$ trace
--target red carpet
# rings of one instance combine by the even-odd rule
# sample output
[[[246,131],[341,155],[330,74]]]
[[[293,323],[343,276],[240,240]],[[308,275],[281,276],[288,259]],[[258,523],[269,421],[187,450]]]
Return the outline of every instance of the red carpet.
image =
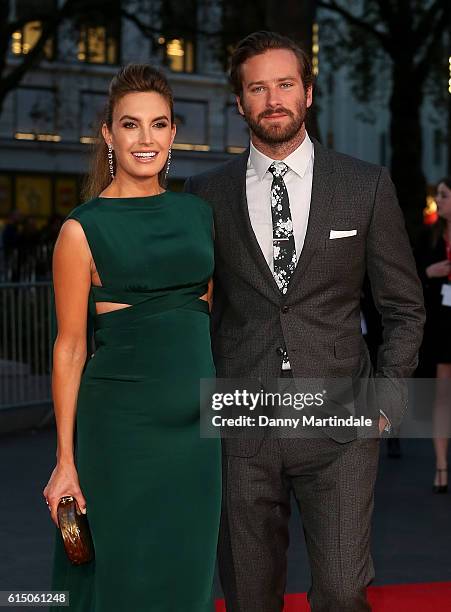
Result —
[[[373,608],[373,612],[451,612],[451,582],[438,582],[434,583],[427,583],[395,585],[372,587],[368,588],[368,598]],[[305,594],[288,594],[285,599],[284,612],[310,612]],[[216,612],[227,612],[223,600],[218,600],[216,604]]]

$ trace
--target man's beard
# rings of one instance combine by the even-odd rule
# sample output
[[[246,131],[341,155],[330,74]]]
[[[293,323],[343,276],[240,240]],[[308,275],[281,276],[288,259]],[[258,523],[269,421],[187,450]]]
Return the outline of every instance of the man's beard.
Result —
[[[246,106],[242,103],[244,117],[251,131],[256,135],[258,139],[265,143],[270,145],[281,144],[288,142],[294,138],[299,132],[305,120],[307,111],[306,100],[301,99],[296,113],[281,106],[275,109],[266,109],[255,118],[250,113]],[[292,119],[286,126],[277,125],[269,125],[265,127],[261,122],[264,117],[282,112]]]

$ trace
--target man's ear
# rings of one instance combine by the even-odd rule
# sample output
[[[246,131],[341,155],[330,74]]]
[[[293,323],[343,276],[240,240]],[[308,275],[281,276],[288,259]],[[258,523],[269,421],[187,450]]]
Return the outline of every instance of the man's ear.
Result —
[[[235,96],[236,101],[238,110],[241,115],[244,116],[244,111],[242,106],[240,97],[239,96]]]
[[[111,143],[112,143],[112,137],[110,133],[106,124],[104,122],[102,125],[102,135],[107,145]]]
[[[314,86],[310,85],[307,90],[306,95],[306,105],[308,109],[312,104],[313,102],[313,87]]]

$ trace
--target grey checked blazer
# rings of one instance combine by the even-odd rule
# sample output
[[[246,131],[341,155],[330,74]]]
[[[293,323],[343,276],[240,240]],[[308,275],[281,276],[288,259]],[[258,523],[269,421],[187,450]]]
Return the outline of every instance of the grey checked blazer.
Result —
[[[423,296],[404,222],[387,169],[327,149],[314,139],[314,162],[311,207],[304,246],[286,294],[280,292],[257,241],[249,219],[246,197],[246,168],[249,150],[215,169],[187,179],[184,189],[209,201],[214,209],[215,237],[215,262],[212,343],[218,378],[254,377],[264,380],[279,377],[281,365],[280,347],[287,347],[294,378],[378,377],[384,392],[378,396],[379,407],[386,413],[395,428],[400,423],[407,403],[406,388],[398,379],[409,377],[416,368],[424,321]],[[383,342],[378,354],[377,371],[373,371],[366,345],[361,334],[360,303],[362,284],[367,271],[375,303],[381,315],[384,329]],[[251,456],[259,449],[254,440],[230,445],[230,452]],[[330,230],[355,230],[357,235],[330,240]]]

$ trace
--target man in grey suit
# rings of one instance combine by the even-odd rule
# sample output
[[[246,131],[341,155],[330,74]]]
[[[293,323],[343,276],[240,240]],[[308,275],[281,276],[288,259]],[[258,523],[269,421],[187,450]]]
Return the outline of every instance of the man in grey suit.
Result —
[[[406,406],[406,391],[400,379],[411,375],[416,366],[424,319],[421,289],[395,191],[386,169],[326,149],[306,134],[305,115],[312,102],[313,75],[309,57],[292,41],[275,33],[257,32],[242,40],[233,53],[230,75],[239,110],[250,127],[251,141],[249,149],[225,165],[187,180],[185,189],[206,199],[214,207],[216,263],[212,317],[212,342],[218,378],[253,378],[264,381],[276,378],[377,379],[381,390],[373,415],[377,435],[359,437],[354,429],[339,433],[330,428],[315,437],[301,439],[265,437],[258,439],[225,439],[223,507],[219,551],[220,572],[228,612],[277,612],[283,609],[291,490],[297,499],[301,513],[313,580],[308,596],[312,612],[361,612],[371,610],[366,599],[366,587],[375,575],[370,554],[370,528],[381,431],[399,425]],[[369,277],[375,302],[382,318],[385,333],[374,372],[360,328],[360,295],[365,272]]]

